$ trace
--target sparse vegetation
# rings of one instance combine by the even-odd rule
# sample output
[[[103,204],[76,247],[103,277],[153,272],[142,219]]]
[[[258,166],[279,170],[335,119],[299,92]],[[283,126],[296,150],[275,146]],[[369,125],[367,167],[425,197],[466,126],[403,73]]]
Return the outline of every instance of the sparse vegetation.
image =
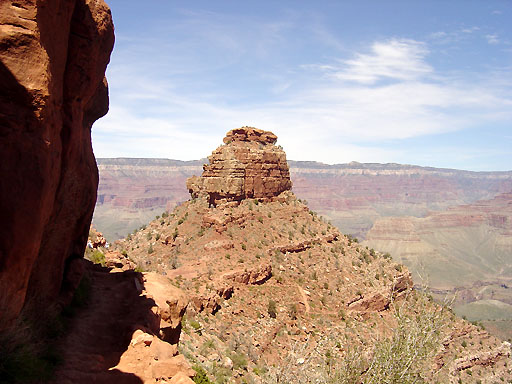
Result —
[[[247,369],[247,360],[246,356],[243,353],[239,352],[237,353],[232,353],[230,357],[233,363],[233,367],[235,370],[242,369]]]
[[[427,368],[438,345],[440,332],[434,331],[432,338],[437,344],[427,339],[418,329],[431,330],[420,317],[429,316],[429,311],[436,307],[432,302],[426,308],[416,303],[414,294],[375,312],[371,305],[380,305],[380,293],[385,300],[398,280],[398,272],[407,272],[406,268],[386,259],[392,258],[357,242],[356,238],[339,236],[333,240],[323,237],[337,232],[316,214],[305,211],[303,206],[292,199],[288,201],[258,202],[254,200],[208,208],[207,202],[197,198],[196,203],[187,202],[174,212],[166,222],[170,227],[148,225],[148,230],[137,234],[131,242],[122,244],[134,260],[143,261],[145,269],[169,274],[172,283],[198,299],[190,302],[183,330],[188,336],[180,340],[180,350],[202,369],[194,380],[198,382],[232,383],[275,382],[271,377],[280,374],[279,383],[347,383],[351,384],[429,382],[433,378]],[[475,334],[474,345],[468,339],[466,348],[460,338],[453,344],[457,351],[443,361],[446,367],[463,352],[472,353],[479,348],[480,339]],[[149,244],[145,241],[150,229],[153,239],[160,237],[167,241],[153,244],[154,252],[150,257],[145,253]],[[228,294],[219,283],[224,275],[237,282]],[[254,283],[266,265],[272,266],[272,278]],[[293,343],[304,343],[304,338],[311,341],[305,350],[298,344],[293,356],[288,363],[286,354],[293,352]],[[177,277],[171,269],[178,268],[178,257],[183,276]],[[141,249],[133,251],[137,239]],[[222,315],[211,315],[212,307]],[[478,371],[473,369],[474,380],[479,377]],[[484,341],[482,348],[488,349],[490,344]],[[448,322],[452,316],[443,310]]]
[[[444,312],[442,308],[431,304],[425,296],[419,295],[399,304],[393,304],[393,311],[396,324],[392,331],[392,335],[388,337],[381,337],[374,342],[373,352],[368,355],[362,345],[348,339],[344,347],[346,351],[344,359],[333,359],[329,349],[322,354],[317,348],[307,355],[308,346],[303,346],[299,351],[292,349],[288,360],[271,371],[267,379],[272,383],[308,383],[321,382],[334,384],[379,383],[402,384],[428,382],[432,380],[430,367],[434,356],[439,347],[439,340],[442,330],[445,325]],[[305,362],[298,368],[296,364],[296,356],[301,354],[305,356],[299,361]],[[316,363],[319,359],[324,360],[325,365],[321,366]],[[342,343],[334,343],[341,347]],[[340,317],[345,318],[344,313]]]
[[[106,262],[104,253],[99,250],[94,250],[91,256],[90,257],[90,261],[96,264],[101,264],[99,265],[105,266],[105,262]]]
[[[272,300],[269,300],[267,308],[267,311],[270,317],[274,319],[277,317],[277,313],[276,302]]]
[[[200,366],[196,364],[192,368],[196,371],[196,375],[193,378],[194,383],[199,384],[213,384],[209,379],[205,370]]]
[[[295,304],[291,304],[289,310],[289,316],[291,320],[296,320],[297,318],[298,311],[297,309],[297,305]]]

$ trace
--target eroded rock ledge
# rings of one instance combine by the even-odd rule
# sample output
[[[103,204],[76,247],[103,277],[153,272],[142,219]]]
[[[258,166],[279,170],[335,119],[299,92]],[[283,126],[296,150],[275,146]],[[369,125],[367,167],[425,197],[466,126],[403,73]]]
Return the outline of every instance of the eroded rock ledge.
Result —
[[[215,205],[223,201],[238,201],[249,198],[255,198],[263,200],[268,200],[277,196],[284,191],[290,190],[292,185],[285,153],[281,148],[275,145],[277,136],[270,132],[250,127],[244,127],[230,130],[223,140],[225,144],[216,149],[209,158],[209,163],[203,166],[204,171],[201,177],[193,176],[187,180],[187,187],[192,197],[198,197],[203,194],[208,196],[210,204]]]

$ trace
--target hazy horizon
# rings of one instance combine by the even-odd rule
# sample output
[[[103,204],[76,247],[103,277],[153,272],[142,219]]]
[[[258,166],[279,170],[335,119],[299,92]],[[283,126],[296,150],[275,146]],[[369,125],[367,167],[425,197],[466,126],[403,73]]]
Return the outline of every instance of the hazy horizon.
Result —
[[[512,172],[512,169],[508,170],[492,170],[476,171],[468,169],[435,167],[426,165],[399,163],[387,162],[389,163],[368,162],[364,162],[352,161],[344,163],[336,163],[332,164],[313,160],[307,160],[287,159],[288,162],[300,163],[302,162],[315,163],[323,165],[335,167],[336,166],[341,166],[354,164],[369,165],[396,165],[410,167],[433,168],[443,170],[441,169],[469,172],[493,173],[497,172],[508,173]],[[133,160],[164,160],[168,161],[191,162],[199,162],[203,160],[207,160],[207,157],[197,159],[183,160],[170,158],[154,157],[132,157],[121,156],[117,157],[96,157],[96,160],[118,160],[122,159]]]

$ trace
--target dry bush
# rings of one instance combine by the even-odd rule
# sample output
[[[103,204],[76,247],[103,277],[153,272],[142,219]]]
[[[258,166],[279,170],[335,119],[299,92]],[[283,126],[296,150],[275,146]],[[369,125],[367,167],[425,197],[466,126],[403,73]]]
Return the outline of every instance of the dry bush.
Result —
[[[311,348],[311,342],[296,344],[279,366],[271,367],[265,379],[265,383],[320,383],[343,384],[403,384],[431,382],[437,374],[432,371],[434,359],[440,345],[441,332],[446,324],[446,310],[441,306],[433,304],[425,294],[415,292],[399,303],[391,303],[394,326],[387,331],[388,337],[380,336],[366,344],[372,348],[364,348],[357,336],[357,329],[353,328],[352,336],[347,338],[343,345],[344,355],[340,358],[332,358],[328,347],[337,344],[341,346],[338,340],[331,340],[328,336],[316,342],[315,348]],[[354,328],[358,325],[354,322]]]

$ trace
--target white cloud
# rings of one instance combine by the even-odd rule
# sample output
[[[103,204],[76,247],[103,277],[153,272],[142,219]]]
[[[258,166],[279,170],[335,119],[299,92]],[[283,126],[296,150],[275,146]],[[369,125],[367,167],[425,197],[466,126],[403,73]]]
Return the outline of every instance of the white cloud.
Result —
[[[93,126],[94,149],[97,157],[163,157],[187,160],[205,157],[219,144],[227,130],[244,125],[250,125],[273,131],[277,134],[290,159],[323,161],[329,163],[347,162],[351,160],[385,162],[400,159],[402,154],[392,150],[379,148],[381,142],[456,131],[482,124],[491,125],[498,118],[511,120],[512,91],[486,79],[441,76],[428,62],[429,50],[425,43],[405,38],[374,42],[364,53],[356,53],[350,58],[305,64],[287,72],[270,76],[268,93],[277,95],[274,100],[229,102],[223,91],[189,90],[185,85],[174,82],[164,75],[159,76],[140,68],[142,62],[132,62],[133,67],[117,68],[109,73],[113,96],[110,113]],[[250,90],[240,89],[241,96]]]
[[[385,42],[376,42],[372,45],[370,54],[357,54],[355,58],[343,62],[345,68],[339,71],[334,74],[338,79],[354,81],[366,84],[372,84],[382,79],[407,80],[413,80],[432,72],[432,68],[426,63],[424,59],[428,51],[423,43],[412,40],[400,39],[402,40],[395,39]]]
[[[470,41],[470,40],[475,38],[475,36],[481,36],[483,32],[480,27],[476,26],[470,27],[460,27],[452,30],[446,31],[439,31],[432,33],[428,36],[428,40],[429,40],[437,44],[449,45],[453,45],[452,48],[458,49],[458,43]]]
[[[500,42],[497,34],[488,34],[484,37],[486,38],[488,43],[494,45],[499,43]]]
[[[480,29],[480,27],[474,26],[473,27],[467,28],[462,28],[461,31],[463,33],[470,34],[476,31],[479,31]]]

